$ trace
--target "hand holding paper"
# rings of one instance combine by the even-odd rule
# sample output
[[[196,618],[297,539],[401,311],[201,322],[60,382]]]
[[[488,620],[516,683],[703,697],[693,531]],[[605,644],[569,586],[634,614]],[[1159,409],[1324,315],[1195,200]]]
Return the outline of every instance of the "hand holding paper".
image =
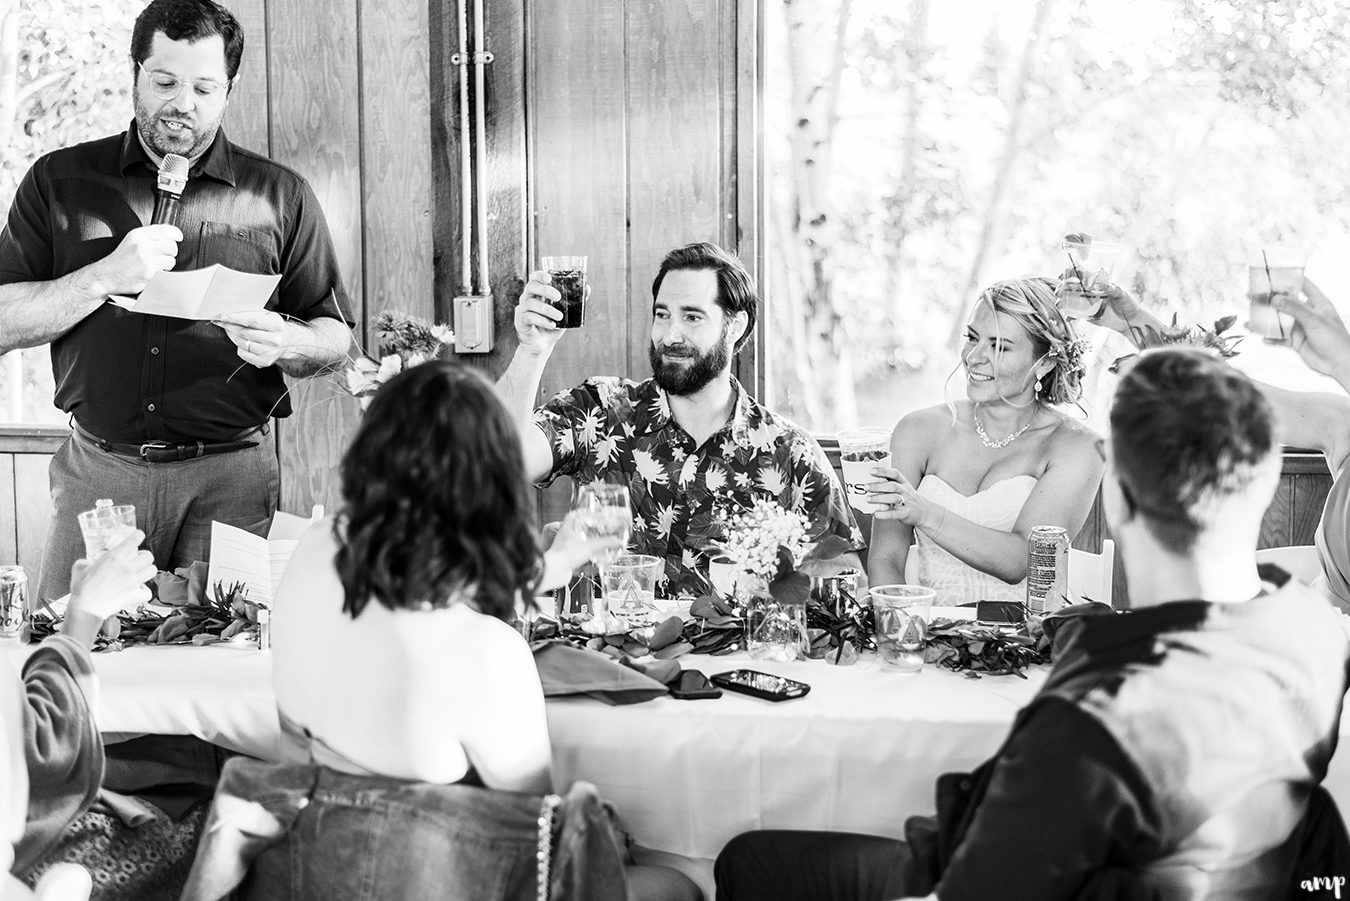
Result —
[[[149,279],[138,297],[112,295],[111,302],[134,312],[197,320],[214,320],[227,313],[262,310],[281,279],[280,274],[268,275],[240,272],[218,264],[201,269],[177,272],[159,272]],[[151,228],[173,228],[169,226],[155,226]]]
[[[215,323],[225,330],[238,349],[240,358],[253,365],[262,368],[273,365],[296,343],[293,337],[298,328],[290,324],[280,315],[272,311],[260,310],[224,314],[215,319]]]

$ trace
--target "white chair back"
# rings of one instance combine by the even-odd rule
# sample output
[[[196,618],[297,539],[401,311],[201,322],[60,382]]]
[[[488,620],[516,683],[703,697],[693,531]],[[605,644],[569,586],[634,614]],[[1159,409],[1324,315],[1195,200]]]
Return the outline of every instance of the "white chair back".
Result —
[[[1113,586],[1115,547],[1114,540],[1103,539],[1101,553],[1095,554],[1075,548],[1070,548],[1069,559],[1068,588],[1075,601],[1090,599],[1113,607]]]
[[[1261,549],[1256,552],[1256,560],[1258,564],[1269,563],[1277,565],[1299,581],[1311,585],[1324,583],[1320,560],[1315,545],[1302,545]]]

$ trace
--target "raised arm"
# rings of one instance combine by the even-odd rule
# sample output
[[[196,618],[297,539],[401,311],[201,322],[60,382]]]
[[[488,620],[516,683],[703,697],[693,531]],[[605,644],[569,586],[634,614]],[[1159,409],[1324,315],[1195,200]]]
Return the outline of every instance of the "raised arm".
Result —
[[[1305,304],[1286,295],[1277,295],[1271,300],[1277,309],[1293,318],[1295,323],[1291,336],[1291,345],[1311,368],[1337,380],[1343,388],[1350,392],[1350,334],[1334,305],[1321,289],[1310,280],[1304,279]]]
[[[497,382],[498,391],[517,424],[521,436],[526,475],[529,480],[535,481],[548,474],[552,466],[552,452],[548,440],[532,419],[544,369],[553,350],[563,333],[555,324],[563,315],[548,302],[560,300],[560,293],[550,285],[547,272],[534,272],[521,295],[513,317],[519,344],[509,365]]]
[[[913,526],[902,519],[885,517],[879,513],[874,515],[868,561],[868,579],[872,585],[904,583],[907,558],[913,539]],[[891,444],[893,473],[911,484],[918,484],[926,469],[929,450],[933,445],[933,429],[940,425],[934,421],[935,410],[929,409],[908,414],[899,421],[893,431]],[[868,500],[874,503],[889,504],[869,493]],[[890,483],[884,480],[873,484],[884,491]],[[884,473],[888,471],[880,468],[874,472]]]

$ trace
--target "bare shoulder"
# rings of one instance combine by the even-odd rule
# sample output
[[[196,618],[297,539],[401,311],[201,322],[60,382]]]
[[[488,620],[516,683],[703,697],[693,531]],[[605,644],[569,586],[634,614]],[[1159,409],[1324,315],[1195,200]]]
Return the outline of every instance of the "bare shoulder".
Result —
[[[904,415],[895,426],[892,439],[904,439],[911,442],[917,440],[935,440],[953,426],[953,409],[944,403],[934,406],[913,411]],[[961,418],[960,404],[956,411],[957,420]]]
[[[1100,447],[1103,437],[1085,423],[1057,411],[1051,411],[1058,420],[1048,438],[1047,448],[1050,459],[1101,460]]]

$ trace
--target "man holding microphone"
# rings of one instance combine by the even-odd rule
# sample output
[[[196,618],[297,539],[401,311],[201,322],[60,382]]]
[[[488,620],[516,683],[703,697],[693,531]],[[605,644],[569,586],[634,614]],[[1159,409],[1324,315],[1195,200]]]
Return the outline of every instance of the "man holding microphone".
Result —
[[[49,599],[66,593],[72,564],[84,550],[76,516],[104,496],[134,506],[160,570],[207,559],[213,519],[264,534],[278,503],[278,466],[268,421],[292,412],[282,373],[302,378],[341,366],[350,345],[349,306],[329,232],[312,189],[298,173],[230,143],[220,128],[238,72],[245,37],[235,16],[212,0],[153,0],[137,18],[130,43],[135,120],[125,133],[50,153],[35,163],[20,186],[0,240],[0,353],[50,342],[58,407],[71,415],[74,432],[53,458],[50,477],[54,509],[38,595]],[[199,269],[216,263],[241,271],[282,276],[264,311],[229,314],[211,322],[138,314],[105,302],[109,296],[138,294],[158,271]],[[187,158],[187,182],[171,217],[156,211],[157,173],[181,164],[170,155]]]

